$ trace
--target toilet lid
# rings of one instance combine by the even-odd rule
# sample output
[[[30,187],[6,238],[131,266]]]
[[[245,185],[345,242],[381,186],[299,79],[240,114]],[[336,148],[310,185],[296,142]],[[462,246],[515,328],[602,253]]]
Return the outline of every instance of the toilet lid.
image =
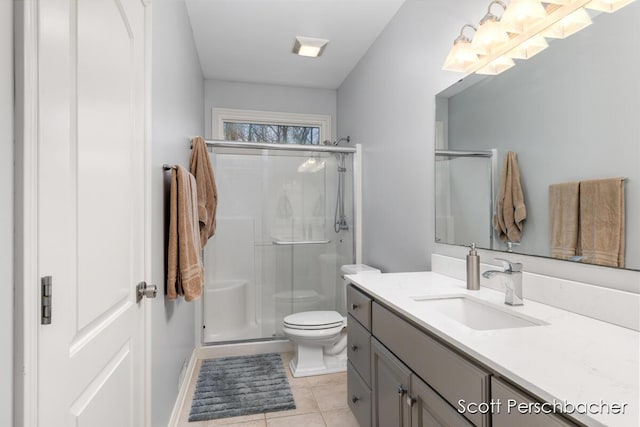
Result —
[[[344,317],[335,311],[309,311],[307,312],[296,313],[286,316],[284,319],[284,325],[293,329],[305,329],[309,330],[316,329],[326,329],[336,327],[343,325],[345,320]]]

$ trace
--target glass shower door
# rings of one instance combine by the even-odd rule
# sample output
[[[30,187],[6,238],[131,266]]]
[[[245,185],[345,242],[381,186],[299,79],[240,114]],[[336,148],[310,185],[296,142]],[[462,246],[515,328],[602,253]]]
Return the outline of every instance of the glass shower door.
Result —
[[[354,261],[353,209],[353,154],[237,148],[216,148],[213,157],[219,196],[216,234],[203,253],[207,280],[203,300],[203,343],[275,339],[282,337],[282,319],[290,313],[311,310],[336,310],[344,312],[344,291],[340,275],[340,266]],[[343,224],[334,228],[336,222]]]

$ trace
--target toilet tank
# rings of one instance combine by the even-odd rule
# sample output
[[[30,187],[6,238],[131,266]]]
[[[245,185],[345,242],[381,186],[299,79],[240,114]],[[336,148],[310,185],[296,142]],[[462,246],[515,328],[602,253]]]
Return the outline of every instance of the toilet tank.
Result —
[[[341,276],[343,280],[343,290],[339,307],[341,307],[341,314],[346,308],[346,292],[348,283],[346,279],[345,280],[345,275],[363,273],[370,273],[379,274],[382,272],[378,269],[365,264],[348,264],[341,266]]]
[[[382,272],[378,269],[365,264],[348,264],[346,265],[342,265],[341,268],[342,277],[349,274],[356,274],[365,272],[380,273]]]

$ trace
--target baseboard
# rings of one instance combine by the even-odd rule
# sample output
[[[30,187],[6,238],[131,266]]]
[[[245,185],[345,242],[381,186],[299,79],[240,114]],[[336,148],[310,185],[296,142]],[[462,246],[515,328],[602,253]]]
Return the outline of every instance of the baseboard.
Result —
[[[272,353],[273,352],[278,353],[294,351],[294,346],[289,340],[280,340],[276,341],[253,342],[241,343],[234,343],[230,344],[206,346],[197,349],[197,359],[203,359],[234,356],[252,355],[255,354]]]
[[[184,404],[187,394],[190,382],[194,372],[197,360],[196,349],[194,349],[192,353],[179,389],[178,395],[175,402],[169,422],[168,427],[178,427],[181,410]]]

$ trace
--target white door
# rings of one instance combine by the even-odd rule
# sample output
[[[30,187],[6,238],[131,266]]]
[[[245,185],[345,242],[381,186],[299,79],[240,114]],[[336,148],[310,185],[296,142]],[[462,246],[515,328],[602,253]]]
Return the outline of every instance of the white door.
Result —
[[[39,2],[38,39],[39,100],[38,117],[38,268],[40,276],[52,276],[52,305],[51,324],[38,327],[38,426],[140,427],[144,425],[144,344],[143,303],[136,303],[135,285],[145,279],[145,4],[140,0],[47,0]]]

